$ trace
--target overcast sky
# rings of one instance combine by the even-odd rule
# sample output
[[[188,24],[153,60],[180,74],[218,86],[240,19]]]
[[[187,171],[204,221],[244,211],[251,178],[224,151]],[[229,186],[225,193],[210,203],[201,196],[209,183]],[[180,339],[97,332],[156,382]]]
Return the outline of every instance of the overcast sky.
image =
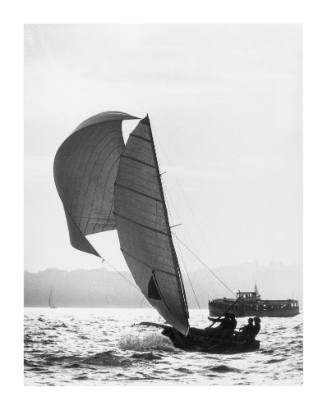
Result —
[[[53,158],[58,147],[77,125],[90,116],[106,110],[123,111],[141,117],[149,112],[161,170],[167,172],[163,177],[172,224],[183,224],[173,230],[212,267],[251,261],[266,264],[275,261],[295,265],[302,263],[302,170],[301,77],[301,27],[292,25],[128,25],[28,25],[25,29],[25,268],[33,271],[53,267],[70,269],[102,266],[99,259],[75,250],[70,246],[63,208],[55,189],[52,173]],[[115,231],[93,236],[92,243],[119,269],[126,269]],[[183,253],[187,269],[199,266],[194,259]],[[125,140],[135,123],[124,124]]]

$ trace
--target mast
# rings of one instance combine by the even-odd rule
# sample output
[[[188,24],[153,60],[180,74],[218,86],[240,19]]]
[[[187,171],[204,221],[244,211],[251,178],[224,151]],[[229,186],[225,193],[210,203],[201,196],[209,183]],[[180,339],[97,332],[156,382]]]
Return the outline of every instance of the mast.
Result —
[[[150,130],[150,134],[152,142],[152,146],[154,158],[156,165],[156,171],[159,188],[160,189],[163,200],[164,216],[166,221],[169,239],[173,253],[175,265],[176,266],[179,279],[179,290],[185,306],[185,310],[188,318],[189,318],[189,314],[187,300],[184,286],[178,259],[174,245],[172,237],[168,214],[165,197],[162,184],[160,171],[159,169],[159,165],[157,157],[156,150],[149,118],[148,113],[144,122],[147,121]]]

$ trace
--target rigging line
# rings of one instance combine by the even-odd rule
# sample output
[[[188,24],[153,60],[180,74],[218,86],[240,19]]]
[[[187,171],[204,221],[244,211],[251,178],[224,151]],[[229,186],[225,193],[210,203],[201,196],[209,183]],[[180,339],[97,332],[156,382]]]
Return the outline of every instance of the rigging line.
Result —
[[[173,206],[174,205],[172,200],[166,183],[164,179],[162,177],[161,179],[161,183],[163,188],[165,199],[166,205],[171,221],[173,221],[174,220],[172,212],[171,212],[173,207],[174,212],[179,220],[183,220],[180,216],[180,212],[177,211],[177,207]],[[169,164],[171,164],[170,158],[164,146],[161,142],[159,137],[156,143],[160,149],[160,153],[164,154],[164,156],[166,160],[168,168],[169,168]],[[156,130],[155,126],[152,125],[152,130],[154,131]],[[160,173],[160,176],[166,173],[167,171]],[[157,154],[157,156],[158,165],[160,161]]]
[[[143,295],[139,288],[135,285],[134,285],[132,281],[125,277],[122,272],[119,271],[116,267],[111,264],[104,258],[102,258],[102,263],[104,263],[109,267],[113,269],[115,269],[113,270],[124,279],[134,288]]]
[[[202,265],[206,267],[209,271],[215,278],[217,280],[230,292],[234,295],[233,296],[235,295],[233,291],[225,284],[223,280],[218,277],[194,252],[192,252],[190,248],[188,248],[186,244],[179,238],[177,236],[173,231],[172,233],[176,238],[181,243],[189,250],[189,252],[193,254]],[[168,198],[171,205],[172,203],[172,201],[168,191],[167,187],[164,188],[166,188],[167,200]],[[174,206],[174,209],[178,217],[178,213],[176,208]],[[189,208],[191,211],[193,213],[190,207]],[[193,218],[194,219],[195,219],[194,215]],[[197,225],[201,226],[200,224]]]
[[[201,231],[202,236],[202,240],[204,243],[206,250],[209,250],[209,253],[212,254],[211,252],[212,250],[210,245],[208,245],[206,232],[203,226],[203,220],[201,220],[201,215],[197,214],[197,216],[195,216],[195,214],[191,206],[190,207],[190,202],[187,196],[182,183],[181,183],[179,178],[176,174],[175,179],[175,180],[179,188],[179,192],[184,203],[188,209],[193,222],[194,223],[196,224],[198,230]],[[188,229],[188,232],[191,238],[194,238],[193,233],[191,236],[189,231]]]
[[[218,277],[215,272],[211,269],[186,245],[182,240],[178,238],[178,237],[173,231],[173,234],[176,238],[192,255],[204,266],[208,269],[208,270],[215,278],[217,280],[231,293],[235,296],[235,293]]]
[[[180,177],[177,175],[175,175],[175,180],[179,188],[180,197],[182,198],[188,209],[192,218],[193,222],[196,222],[197,228],[201,231],[202,235],[202,239],[204,242],[206,249],[209,250],[209,253],[212,254],[212,249],[210,245],[210,241],[208,244],[206,232],[201,223],[203,224],[203,219],[202,221],[197,219],[191,206],[185,190],[182,183],[180,181]],[[162,145],[159,137],[157,143],[160,149],[160,152],[162,152],[166,158],[167,164],[171,163],[170,158],[163,143]],[[177,213],[177,208],[175,205],[174,210],[177,216],[181,221],[178,211]],[[166,192],[167,196],[171,203],[172,203],[169,193],[166,187]],[[190,235],[189,229],[187,229],[187,233],[192,239],[194,235]],[[174,146],[174,151],[176,151],[176,143]],[[152,126],[152,129],[155,130],[155,126]],[[183,228],[186,229],[186,227]]]
[[[179,243],[177,243],[177,245],[181,259],[185,271],[193,293],[195,301],[199,309],[201,309],[197,296],[195,291],[187,269]],[[172,218],[172,215],[170,210],[167,205],[167,208],[170,218]],[[167,194],[167,190],[166,188],[166,192]],[[167,201],[166,202],[167,204]]]
[[[230,292],[235,295],[233,291],[209,268],[199,257],[188,248],[186,244],[181,241],[174,232],[171,233],[186,247],[203,266],[205,266],[214,277],[220,283]],[[196,219],[192,209],[189,204],[189,200],[185,200],[187,206],[193,218],[193,221],[195,221],[201,231],[206,244],[207,249],[209,249],[206,239],[205,230],[201,225],[201,223]],[[171,207],[173,203],[172,202],[166,185],[163,183],[164,181],[162,180],[162,185],[166,195],[166,204],[169,213],[172,220],[171,213],[168,208],[167,203],[170,202]],[[165,149],[161,143],[160,139],[158,139],[158,143],[160,150],[165,156],[169,163],[169,158]],[[179,192],[181,192],[186,199],[186,195],[183,186],[180,182],[178,176],[175,177],[176,181],[180,189]],[[178,218],[179,217],[178,213],[175,207],[174,208]],[[167,201],[168,198],[171,201]]]
[[[187,304],[187,300],[181,273],[177,256],[173,240],[171,231],[169,225],[169,219],[167,206],[165,200],[165,194],[160,175],[160,168],[157,155],[151,127],[150,122],[148,116],[147,117],[149,129],[149,135],[152,142],[152,147],[153,157],[156,167],[156,172],[158,180],[158,185],[160,193],[163,198],[163,214],[167,226],[168,236],[170,246],[174,265],[176,267],[178,278],[177,282],[177,286],[180,297],[183,307],[184,314],[186,315],[186,320],[188,320],[189,316],[188,308]]]
[[[187,269],[184,260],[179,244],[177,244],[180,254],[180,255],[182,262],[185,271],[193,293],[194,297],[194,298],[199,309],[201,309],[197,296],[195,291]]]
[[[164,185],[166,196],[167,200],[168,198],[168,203],[170,203],[171,209],[172,207],[174,211],[178,219],[178,220],[182,221],[183,220],[180,216],[180,213],[172,200],[170,193],[167,186],[165,185]],[[185,201],[188,207],[188,208],[191,212],[192,220],[196,222],[198,222],[197,221],[194,214],[189,205],[189,201],[187,200]],[[179,182],[177,178],[176,177],[176,181],[177,181],[180,188],[179,192],[182,193],[184,192],[184,196],[186,200],[186,196],[184,190],[182,186]],[[188,228],[185,226],[183,226],[185,230],[189,237],[193,237],[190,232]],[[206,244],[207,248],[208,250],[208,246]],[[198,224],[199,226],[201,225],[199,224]]]
[[[133,282],[124,276],[122,272],[121,272],[114,266],[108,262],[105,258],[101,257],[103,263],[107,264],[107,267],[110,267],[124,279],[134,288],[138,291],[138,295],[140,293],[143,298],[141,298],[140,303],[141,301],[140,305],[141,307],[144,306],[145,298],[143,294],[137,286],[135,286]]]
[[[196,255],[188,248],[189,252],[193,253],[193,254],[197,259],[203,265],[207,268],[214,277],[217,280],[230,292],[234,295],[234,292],[219,278],[217,276],[213,271],[211,271],[209,267]],[[170,206],[172,203],[171,198],[168,191],[167,187],[165,185],[166,195],[168,200],[169,198]],[[181,243],[186,247],[187,247],[179,237],[173,232],[172,233],[176,238]],[[175,207],[174,208],[174,209],[178,217],[178,213]],[[187,270],[186,272],[190,282],[190,280]],[[171,213],[168,208],[169,213],[171,214]],[[180,252],[181,256],[182,256],[181,250]],[[182,257],[182,262],[183,260],[183,258]],[[183,262],[184,264],[185,266],[185,263]]]
[[[193,254],[196,259],[204,266],[205,266],[214,277],[220,283],[230,292],[231,292],[233,296],[235,295],[233,291],[211,270],[200,258],[179,239],[175,233],[171,231],[172,235],[174,235],[179,242],[184,245],[185,248],[189,250],[189,252]],[[163,180],[161,180],[162,184],[162,187],[166,197],[166,206],[171,218],[171,213],[167,205],[167,199],[170,199],[170,195],[169,194],[167,187],[163,182]],[[158,138],[159,141],[158,141],[160,148],[165,155],[168,160],[168,156],[159,139]],[[183,192],[185,197],[186,197],[184,190],[181,183],[179,181],[177,177],[178,186],[179,184],[180,188],[180,192],[181,190]],[[190,206],[188,201],[186,201],[188,207],[195,220],[193,212]],[[178,214],[175,208],[174,208],[177,215],[178,217]],[[198,225],[202,228],[200,222]],[[172,206],[172,201],[170,200],[171,204]],[[158,163],[158,159],[157,157],[157,161]]]

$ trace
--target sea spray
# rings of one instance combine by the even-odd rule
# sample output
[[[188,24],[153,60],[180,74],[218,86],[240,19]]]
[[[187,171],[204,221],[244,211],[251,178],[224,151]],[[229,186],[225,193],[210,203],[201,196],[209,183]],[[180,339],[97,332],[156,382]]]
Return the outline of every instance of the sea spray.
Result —
[[[174,347],[168,338],[160,334],[151,333],[146,335],[134,334],[127,334],[122,336],[119,341],[119,348],[122,350],[130,350],[142,352],[147,351],[154,350],[173,351]]]

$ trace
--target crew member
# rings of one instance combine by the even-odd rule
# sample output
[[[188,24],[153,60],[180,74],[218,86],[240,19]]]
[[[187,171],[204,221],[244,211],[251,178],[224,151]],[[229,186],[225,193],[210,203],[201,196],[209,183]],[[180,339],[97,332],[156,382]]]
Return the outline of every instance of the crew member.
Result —
[[[245,336],[246,339],[250,339],[253,337],[254,331],[253,318],[250,317],[248,320],[248,324],[244,326],[240,329],[241,333],[241,335]]]
[[[220,324],[215,330],[214,334],[219,336],[224,337],[229,333],[230,323],[230,314],[226,312],[223,316],[222,318],[215,319],[215,323],[220,322]]]
[[[235,330],[237,325],[237,321],[235,317],[235,314],[234,313],[230,313],[229,318],[230,318],[229,327],[229,328],[232,332],[232,334],[233,334]]]
[[[221,324],[220,325],[217,329],[218,333],[224,338],[230,338],[233,336],[237,323],[234,313],[226,313],[224,319],[221,320]]]
[[[256,316],[254,319],[253,335],[253,339],[255,338],[258,333],[259,333],[261,329],[261,324],[260,326],[261,320],[260,318]]]

